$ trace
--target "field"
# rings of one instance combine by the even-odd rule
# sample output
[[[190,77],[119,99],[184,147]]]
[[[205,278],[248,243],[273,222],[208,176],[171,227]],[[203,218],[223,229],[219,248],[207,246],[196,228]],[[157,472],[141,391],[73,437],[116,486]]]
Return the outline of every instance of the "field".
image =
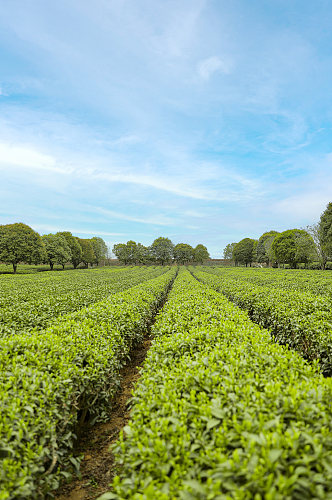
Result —
[[[115,407],[125,365],[146,338],[152,340],[130,402],[130,418],[113,447],[117,475],[105,490],[104,499],[219,499],[332,499],[332,277],[329,272],[294,270],[164,266],[160,267],[103,268],[84,270],[0,276],[0,382],[0,500],[48,498],[79,469],[81,460],[74,447],[81,428],[88,425],[92,435],[99,422],[107,422]],[[102,491],[97,488],[95,495],[81,487],[85,498],[97,498]]]

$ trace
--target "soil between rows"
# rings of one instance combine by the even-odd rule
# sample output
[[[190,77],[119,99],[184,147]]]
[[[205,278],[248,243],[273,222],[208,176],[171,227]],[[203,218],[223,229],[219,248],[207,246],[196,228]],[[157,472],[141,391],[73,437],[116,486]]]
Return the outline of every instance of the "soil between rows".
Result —
[[[62,485],[57,492],[55,500],[94,500],[104,493],[110,490],[110,484],[115,474],[114,456],[110,448],[113,443],[117,441],[120,431],[127,423],[130,417],[129,401],[132,396],[133,388],[140,375],[140,367],[143,363],[151,344],[150,331],[148,331],[143,342],[135,346],[131,353],[131,359],[128,363],[120,372],[122,380],[120,389],[115,397],[113,406],[109,412],[109,422],[97,424],[91,427],[86,425],[80,430],[74,454],[84,456],[80,469],[80,479],[76,478],[72,482]]]

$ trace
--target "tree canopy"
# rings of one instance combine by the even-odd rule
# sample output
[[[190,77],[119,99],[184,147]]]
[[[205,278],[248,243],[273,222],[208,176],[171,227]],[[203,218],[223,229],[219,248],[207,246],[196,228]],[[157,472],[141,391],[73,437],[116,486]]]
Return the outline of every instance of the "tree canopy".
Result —
[[[245,264],[246,266],[252,263],[254,259],[257,242],[256,240],[248,238],[244,238],[234,246],[233,257],[236,262]]]
[[[194,249],[188,244],[182,243],[178,243],[180,244],[175,245],[173,252],[175,262],[176,262],[183,265],[192,262],[194,258]]]
[[[82,260],[82,257],[83,253],[81,245],[79,243],[78,239],[74,236],[73,236],[71,232],[67,231],[65,232],[59,232],[57,233],[65,238],[70,249],[71,253],[71,262],[75,268],[79,265]]]
[[[325,210],[322,214],[320,218],[320,234],[322,249],[325,255],[332,259],[332,202],[329,202]]]
[[[152,256],[153,256],[157,263],[163,265],[172,262],[173,256],[174,245],[170,239],[164,237],[160,237],[155,239],[150,248]]]
[[[275,237],[279,234],[277,231],[271,230],[271,231],[263,233],[258,240],[256,252],[257,256],[257,262],[270,264],[271,262],[275,260],[274,252],[272,250],[272,244]]]
[[[95,257],[94,263],[95,261],[96,265],[99,265],[100,261],[107,258],[108,252],[108,248],[105,242],[102,238],[98,237],[94,237],[90,239]]]
[[[237,243],[235,242],[227,244],[223,251],[223,253],[224,259],[228,259],[233,260],[233,255],[234,249]]]
[[[198,244],[194,249],[193,254],[193,260],[198,263],[203,264],[204,261],[209,259],[210,257],[209,253],[206,247],[202,244]]]
[[[315,246],[312,238],[305,230],[297,229],[291,229],[283,232],[276,236],[273,242],[272,247],[278,262],[283,264],[288,263],[291,267],[296,268],[297,264],[301,262],[307,263],[308,261],[312,259],[315,254]]]
[[[92,244],[90,239],[87,239],[77,238],[79,244],[80,244],[82,251],[81,261],[84,263],[85,267],[88,267],[89,264],[93,264],[94,263],[96,258],[94,253]]]
[[[47,261],[49,264],[52,271],[54,264],[61,264],[64,268],[64,266],[71,258],[71,253],[70,249],[66,240],[63,235],[57,234],[48,234],[42,236],[42,240],[45,246],[46,253],[47,257]]]
[[[20,223],[14,223],[0,226],[0,261],[12,264],[14,273],[16,273],[18,263],[21,262],[37,264],[46,260],[46,253],[44,245],[39,234],[26,224]]]

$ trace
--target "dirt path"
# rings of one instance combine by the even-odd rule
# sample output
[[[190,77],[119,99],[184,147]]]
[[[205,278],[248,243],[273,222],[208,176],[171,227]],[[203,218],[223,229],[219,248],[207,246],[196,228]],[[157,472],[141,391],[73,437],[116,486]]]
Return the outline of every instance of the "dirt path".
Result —
[[[74,479],[71,483],[64,485],[59,489],[55,498],[57,500],[94,500],[104,493],[110,490],[110,484],[115,474],[114,465],[114,457],[109,448],[118,438],[120,430],[127,424],[130,416],[128,405],[128,401],[131,397],[133,388],[139,377],[139,368],[143,363],[147,352],[151,344],[151,339],[148,331],[145,340],[140,344],[134,348],[131,354],[131,360],[121,371],[122,381],[121,388],[115,397],[114,405],[109,415],[109,422],[98,424],[92,427],[84,427],[81,432],[78,438],[77,446],[75,450],[77,455],[83,454],[84,458],[81,463],[80,471],[81,479]]]

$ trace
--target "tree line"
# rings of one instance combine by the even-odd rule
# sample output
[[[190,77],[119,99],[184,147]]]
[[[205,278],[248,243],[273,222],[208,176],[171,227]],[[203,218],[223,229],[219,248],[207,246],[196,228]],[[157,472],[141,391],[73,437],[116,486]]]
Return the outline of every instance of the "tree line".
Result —
[[[307,265],[312,262],[318,262],[321,269],[325,270],[327,261],[332,259],[332,202],[330,202],[322,214],[318,222],[303,229],[290,229],[280,233],[276,231],[269,231],[262,234],[258,240],[246,238],[237,243],[231,243],[226,246],[224,250],[224,258],[233,260],[236,264],[252,265],[252,262],[264,263],[269,266],[278,267],[276,266],[287,264],[292,268],[296,268],[299,263],[303,263]]]
[[[107,258],[108,254],[108,247],[102,238],[98,237],[87,239],[78,238],[68,231],[48,234],[41,236],[28,225],[21,223],[13,223],[15,224],[0,225],[0,261],[5,263],[12,264],[14,273],[16,273],[17,265],[21,262],[32,264],[46,263],[50,265],[51,271],[55,264],[60,264],[64,268],[66,263],[70,262],[75,269],[82,263],[87,267],[94,264],[98,265],[101,260]]]
[[[188,244],[182,243],[175,245],[169,238],[163,237],[159,237],[149,246],[145,246],[132,240],[125,243],[115,244],[112,250],[115,255],[122,264],[150,264],[154,263],[162,265],[169,264],[175,262],[181,265],[193,263],[202,263],[210,257],[206,247],[200,243],[194,248]]]

